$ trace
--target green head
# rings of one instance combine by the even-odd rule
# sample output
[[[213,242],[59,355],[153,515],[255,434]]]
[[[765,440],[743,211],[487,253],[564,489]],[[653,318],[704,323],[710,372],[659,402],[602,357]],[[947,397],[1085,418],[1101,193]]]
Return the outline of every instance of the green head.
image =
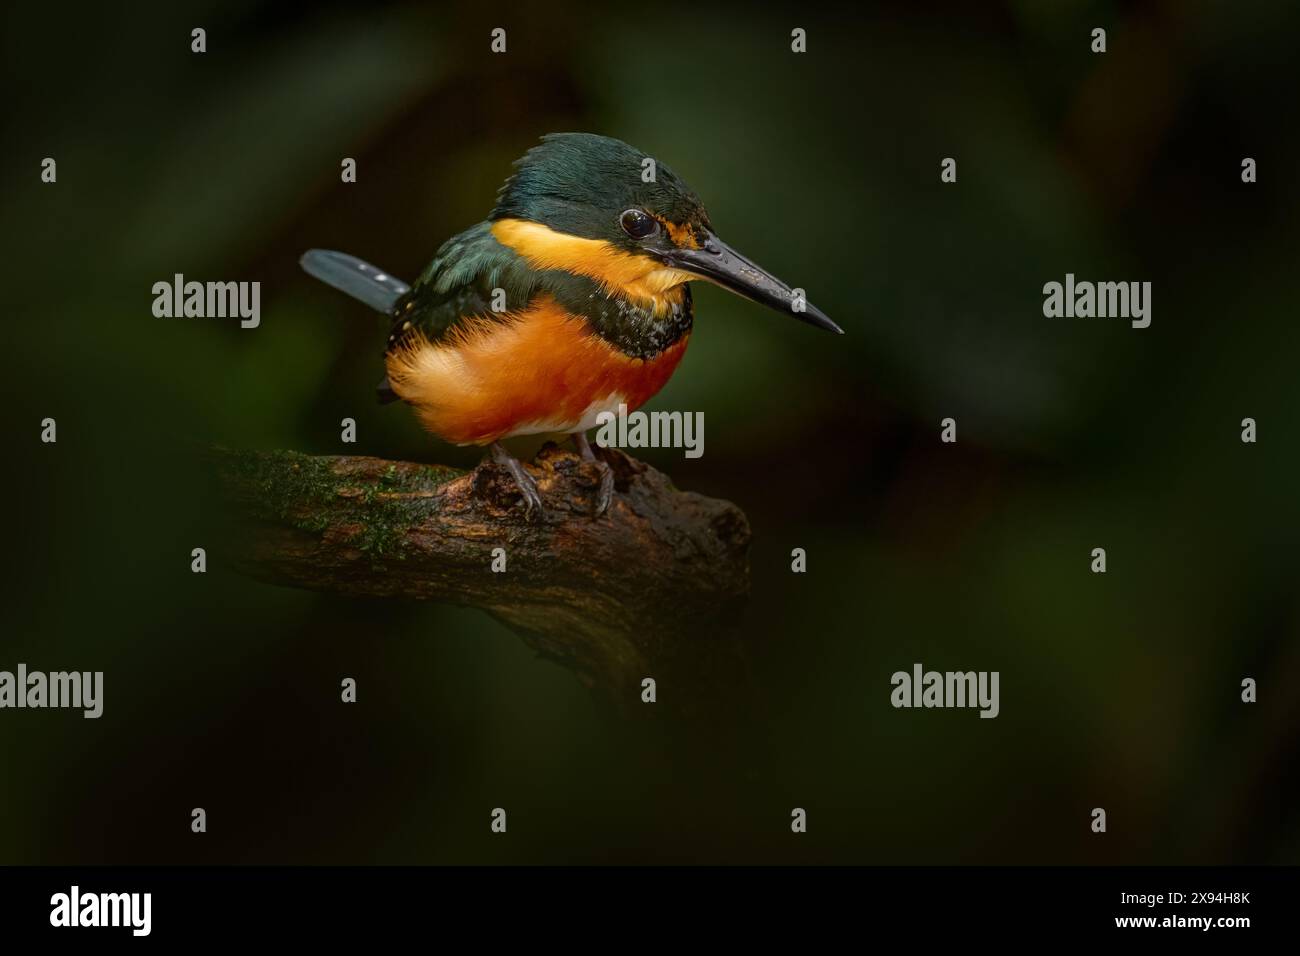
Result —
[[[521,219],[538,222],[565,234],[606,241],[636,254],[644,250],[647,237],[632,234],[646,229],[644,224],[631,223],[632,233],[622,225],[622,213],[628,210],[641,210],[655,221],[701,234],[709,228],[707,213],[697,195],[672,170],[628,144],[613,138],[585,133],[559,133],[547,135],[515,163],[516,170],[502,187],[490,219]]]
[[[620,140],[587,133],[551,133],[516,162],[516,170],[501,188],[489,220],[503,228],[521,222],[543,225],[555,240],[571,238],[588,242],[567,244],[530,235],[519,238],[516,250],[578,273],[601,276],[654,277],[663,282],[703,279],[814,325],[837,332],[843,330],[791,288],[722,242],[714,233],[705,208],[693,190],[667,166]],[[510,233],[509,229],[493,229],[499,239]]]

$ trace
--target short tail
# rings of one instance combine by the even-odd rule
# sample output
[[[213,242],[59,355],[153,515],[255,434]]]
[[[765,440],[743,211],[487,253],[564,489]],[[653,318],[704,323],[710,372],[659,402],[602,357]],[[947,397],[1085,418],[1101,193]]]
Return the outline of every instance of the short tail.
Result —
[[[409,285],[366,262],[357,258],[337,251],[313,249],[301,256],[300,264],[307,273],[382,313],[391,313],[398,300],[410,289]]]

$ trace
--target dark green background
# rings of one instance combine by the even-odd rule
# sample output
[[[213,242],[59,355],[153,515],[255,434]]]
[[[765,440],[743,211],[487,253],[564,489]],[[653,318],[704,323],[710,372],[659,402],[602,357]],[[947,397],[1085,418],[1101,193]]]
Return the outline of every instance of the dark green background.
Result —
[[[342,5],[319,12],[235,4],[6,9],[3,179],[5,596],[0,668],[105,670],[105,717],[93,722],[67,711],[0,711],[0,862],[545,862],[578,861],[1054,862],[1296,862],[1300,654],[1296,240],[1295,6],[1287,3],[1010,3],[864,6],[850,16],[700,4],[499,6]],[[445,237],[484,217],[511,161],[543,133],[577,128],[621,137],[668,163],[701,194],[722,237],[810,294],[849,334],[833,338],[707,287],[696,290],[697,330],[682,368],[650,407],[705,412],[706,454],[644,453],[681,487],[736,501],[753,523],[754,597],[742,627],[766,714],[728,754],[616,720],[571,677],[479,612],[397,602],[352,601],[253,584],[228,571],[214,548],[207,576],[188,572],[217,508],[190,451],[210,443],[471,464],[475,454],[431,441],[403,408],[374,405],[383,322],[299,272],[296,257],[309,246],[345,249],[412,279]],[[1002,715],[891,709],[889,675],[919,660],[929,668],[1000,670]],[[1041,286],[1069,271],[1083,279],[1152,281],[1154,323],[1043,318]],[[153,318],[151,285],[179,271],[189,279],[261,280],[263,323]],[[360,703],[339,704],[341,677],[358,678]],[[508,836],[488,833],[494,806],[510,811]],[[358,419],[359,444],[339,444],[341,417]],[[1091,27],[1109,29],[1109,53],[1089,53]],[[508,54],[489,54],[489,30],[508,29]],[[809,833],[789,833],[792,806],[809,810]],[[339,183],[341,157],[358,159],[359,183]],[[939,183],[942,157],[958,158],[959,183]],[[937,441],[944,416],[958,419],[959,444]],[[208,809],[209,834],[189,833],[193,806]],[[1242,417],[1259,420],[1259,444],[1239,442]],[[1259,680],[1259,704],[1239,702],[1242,677]],[[808,29],[808,54],[789,52],[791,27]],[[208,53],[189,53],[191,27],[208,29]],[[42,157],[58,159],[58,184],[39,183]],[[1106,547],[1109,573],[1089,574],[1089,552]],[[38,441],[44,416],[58,419],[58,445]],[[1258,159],[1260,182],[1240,182],[1241,157]],[[808,549],[808,573],[790,574],[791,548]],[[1110,812],[1104,837],[1088,830],[1094,806]]]

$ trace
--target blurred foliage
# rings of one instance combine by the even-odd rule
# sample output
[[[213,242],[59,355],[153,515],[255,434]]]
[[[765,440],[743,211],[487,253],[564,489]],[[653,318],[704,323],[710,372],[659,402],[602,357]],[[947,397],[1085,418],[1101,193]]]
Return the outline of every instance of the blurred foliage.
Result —
[[[862,862],[1276,862],[1297,860],[1297,513],[1296,128],[1277,96],[1292,84],[1297,13],[1290,3],[1013,3],[861,6],[850,20],[800,7],[810,53],[789,54],[789,17],[735,5],[584,8],[565,2],[535,8],[231,5],[6,9],[3,210],[11,303],[3,331],[11,543],[1,665],[106,670],[105,717],[29,711],[0,713],[0,862],[393,862],[759,860]],[[188,557],[215,517],[206,474],[187,452],[210,443],[337,453],[339,418],[357,418],[361,453],[469,465],[475,453],[433,443],[403,409],[373,405],[384,328],[362,309],[301,275],[295,260],[309,246],[342,248],[411,278],[445,237],[484,217],[511,161],[543,133],[570,128],[617,135],[662,158],[699,191],[723,237],[798,286],[849,331],[837,340],[705,287],[696,294],[698,325],[684,366],[651,407],[705,411],[706,455],[646,454],[681,486],[737,501],[754,523],[755,598],[744,626],[771,715],[742,771],[699,775],[678,742],[613,722],[567,672],[538,661],[490,618],[456,609],[344,600],[262,587],[224,571],[218,548],[205,578],[189,574]],[[938,669],[1001,669],[1002,717],[890,709],[888,675],[917,661]],[[263,324],[153,318],[150,286],[173,276],[261,280]],[[1153,324],[1042,318],[1041,286],[1064,276],[1153,282]],[[490,839],[488,811],[511,808],[511,840]],[[200,842],[188,833],[190,807],[207,807],[213,833]],[[1101,840],[1086,829],[1091,807],[1106,806],[1112,831]],[[809,809],[810,833],[789,839],[789,807]],[[360,704],[338,704],[340,677],[358,678]],[[507,26],[509,54],[488,54],[488,30]],[[58,418],[58,446],[35,441],[43,416]],[[1088,30],[1107,25],[1109,53],[1088,53]],[[958,419],[960,443],[939,445],[938,420]],[[1260,680],[1260,704],[1238,703],[1245,675]],[[58,158],[58,186],[38,182],[42,157]],[[1238,442],[1245,415],[1259,419],[1259,445]],[[1088,553],[1106,546],[1109,573],[1088,574]],[[958,185],[938,182],[943,156],[958,158]],[[358,184],[339,183],[341,157],[358,158]],[[1260,183],[1240,183],[1240,159],[1258,158]],[[807,547],[810,572],[791,576],[788,554]],[[208,54],[189,53],[189,30],[207,28]]]

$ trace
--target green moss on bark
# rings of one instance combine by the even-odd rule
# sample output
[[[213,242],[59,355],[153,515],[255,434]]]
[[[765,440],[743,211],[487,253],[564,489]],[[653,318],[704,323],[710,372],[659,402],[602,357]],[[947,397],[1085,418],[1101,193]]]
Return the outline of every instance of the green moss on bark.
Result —
[[[464,473],[444,466],[390,465],[381,473],[349,469],[349,459],[327,459],[290,451],[236,454],[226,461],[230,476],[245,490],[256,517],[286,523],[307,533],[322,534],[329,528],[355,528],[349,542],[369,554],[401,557],[401,545],[406,531],[425,515],[424,501],[430,513],[438,508],[433,494],[443,485]]]

